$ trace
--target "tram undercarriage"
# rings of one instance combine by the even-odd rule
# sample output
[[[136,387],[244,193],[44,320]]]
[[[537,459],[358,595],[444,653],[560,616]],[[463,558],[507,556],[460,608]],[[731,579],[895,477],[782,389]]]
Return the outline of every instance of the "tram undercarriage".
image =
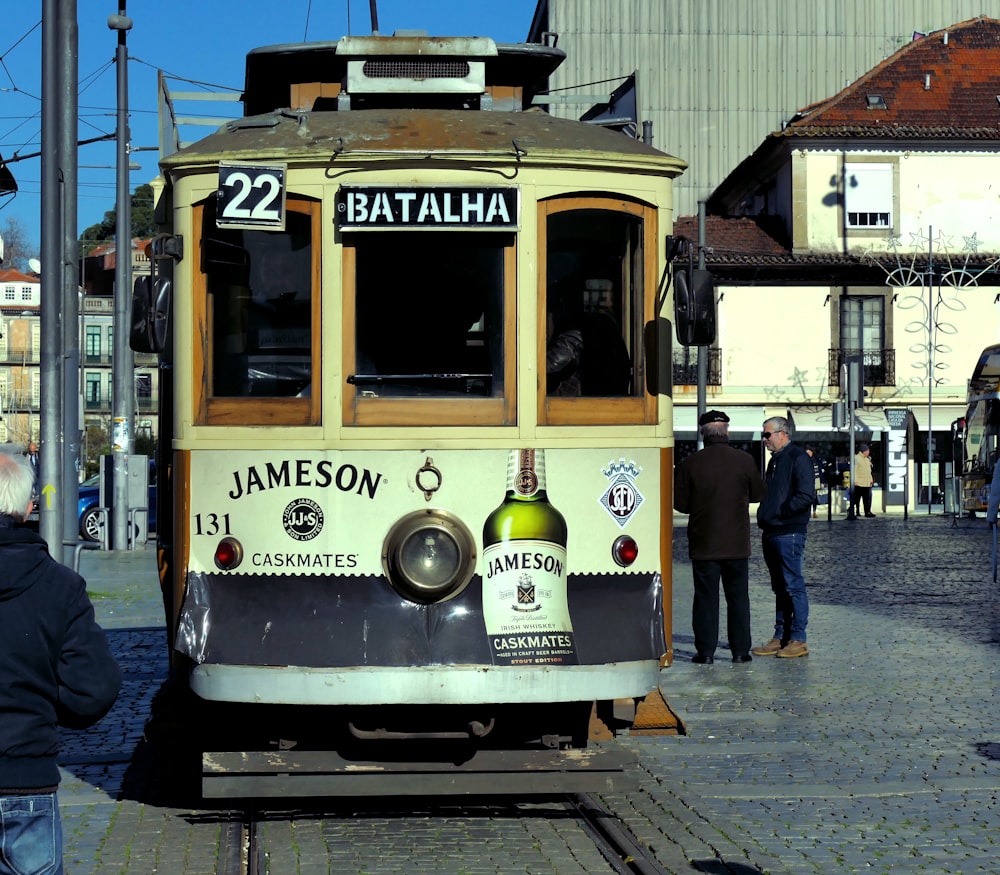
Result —
[[[634,703],[624,700],[618,703],[570,703],[461,707],[306,708],[200,703],[196,706],[210,730],[203,741],[201,792],[206,799],[341,796],[542,794],[570,792],[612,792],[635,785],[627,768],[637,760],[634,754],[618,746],[591,742],[596,722],[606,737],[629,725]]]

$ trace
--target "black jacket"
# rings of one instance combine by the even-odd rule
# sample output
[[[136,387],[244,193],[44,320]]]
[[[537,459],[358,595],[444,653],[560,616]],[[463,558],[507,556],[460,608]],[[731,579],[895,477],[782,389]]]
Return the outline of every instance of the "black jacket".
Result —
[[[688,530],[689,557],[693,560],[722,560],[747,558],[751,555],[749,503],[760,501],[764,494],[764,483],[754,460],[748,453],[730,446],[725,439],[708,437],[704,449],[684,459],[677,471],[674,495],[674,509],[690,515]]]
[[[83,729],[100,719],[113,706],[123,678],[96,618],[82,578],[50,557],[45,541],[33,530],[14,526],[11,517],[0,514],[0,792],[53,787],[59,783],[57,725]]]
[[[811,515],[815,493],[815,480],[812,460],[804,449],[789,441],[779,452],[773,454],[768,464],[765,476],[767,492],[757,511],[758,526],[766,533],[775,534],[805,533]]]

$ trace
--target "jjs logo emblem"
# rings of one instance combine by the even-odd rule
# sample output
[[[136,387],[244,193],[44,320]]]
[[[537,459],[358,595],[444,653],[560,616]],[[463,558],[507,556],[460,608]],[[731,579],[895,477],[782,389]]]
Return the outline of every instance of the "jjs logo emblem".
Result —
[[[304,541],[313,539],[322,531],[324,520],[323,511],[317,503],[309,499],[301,498],[293,501],[284,510],[282,521],[286,533],[295,540]]]

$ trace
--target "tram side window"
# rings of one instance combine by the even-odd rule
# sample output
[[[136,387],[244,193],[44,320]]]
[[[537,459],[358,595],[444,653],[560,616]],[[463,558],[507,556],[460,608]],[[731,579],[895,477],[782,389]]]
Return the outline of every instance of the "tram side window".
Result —
[[[203,225],[202,268],[206,278],[210,314],[209,395],[216,397],[289,397],[309,394],[312,374],[311,326],[312,318],[312,272],[311,217],[289,210],[284,231],[221,229],[215,225],[214,201],[206,205]]]
[[[634,216],[609,210],[582,209],[553,213],[547,217],[547,254],[546,296],[547,306],[546,347],[547,395],[552,396],[626,397],[636,396],[639,347],[636,328],[642,309],[642,222]]]
[[[356,234],[355,310],[356,314],[355,371],[349,378],[360,397],[464,396],[479,397],[502,397],[504,372],[503,337],[504,248],[512,243],[509,235],[474,232],[375,232]]]

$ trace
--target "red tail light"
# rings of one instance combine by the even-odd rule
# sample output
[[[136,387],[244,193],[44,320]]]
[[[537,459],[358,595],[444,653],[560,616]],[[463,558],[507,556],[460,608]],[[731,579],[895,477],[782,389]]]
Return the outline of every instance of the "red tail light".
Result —
[[[612,555],[616,563],[622,567],[628,567],[636,561],[638,554],[638,547],[634,539],[627,535],[621,535],[614,543],[612,547]]]
[[[241,564],[243,557],[243,548],[239,541],[234,538],[228,537],[221,540],[215,549],[214,560],[218,568],[225,571],[232,570]]]

